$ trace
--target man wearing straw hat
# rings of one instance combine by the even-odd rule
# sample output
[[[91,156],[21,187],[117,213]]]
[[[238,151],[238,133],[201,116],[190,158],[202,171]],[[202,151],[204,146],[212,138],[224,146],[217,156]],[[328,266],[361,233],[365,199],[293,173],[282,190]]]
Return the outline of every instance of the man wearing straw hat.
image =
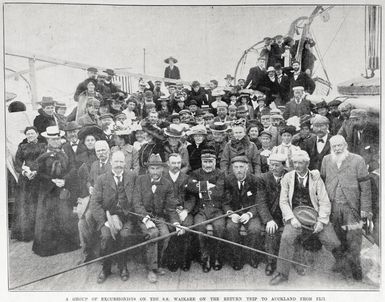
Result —
[[[172,183],[162,176],[164,167],[168,164],[163,162],[159,154],[151,154],[147,163],[148,174],[140,175],[135,183],[134,198],[134,204],[135,212],[144,217],[140,223],[140,227],[147,240],[169,234],[169,230],[167,225],[158,221],[165,221],[177,224],[179,223],[179,218],[176,211],[177,207],[177,201],[174,195]],[[162,261],[163,255],[168,245],[169,239],[165,239],[159,257],[158,256],[158,243],[151,243],[146,246],[146,253],[148,273],[148,280],[152,283],[157,282],[157,275],[164,275],[165,271],[159,266],[159,260]]]
[[[96,230],[100,232],[101,248],[101,257],[110,254],[117,250],[125,248],[128,243],[128,237],[132,234],[133,220],[129,218],[127,211],[133,210],[133,195],[135,180],[135,174],[124,169],[125,163],[125,157],[123,151],[117,151],[111,155],[111,169],[97,178],[94,188],[93,187],[90,203],[90,211],[96,222]],[[127,281],[129,277],[126,263],[127,259],[125,254],[119,254],[116,258],[122,281]],[[103,283],[111,273],[112,258],[108,258],[102,261],[103,268],[98,276],[97,283]]]
[[[314,170],[310,171],[308,168],[310,160],[309,156],[306,151],[301,150],[293,153],[292,158],[294,170],[287,173],[281,180],[280,206],[285,224],[280,243],[279,257],[292,260],[295,252],[295,243],[297,239],[301,237],[303,227],[312,230],[313,234],[317,234],[320,241],[328,251],[335,252],[340,245],[340,242],[332,226],[329,222],[329,218],[331,211],[331,204],[323,181],[318,170]],[[277,285],[288,280],[291,263],[277,259],[277,273],[270,282],[270,285]]]

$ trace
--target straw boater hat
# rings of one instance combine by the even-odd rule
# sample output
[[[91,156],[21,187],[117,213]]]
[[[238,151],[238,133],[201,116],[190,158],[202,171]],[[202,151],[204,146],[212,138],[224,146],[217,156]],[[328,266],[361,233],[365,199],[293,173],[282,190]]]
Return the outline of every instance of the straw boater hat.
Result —
[[[67,108],[67,105],[65,103],[61,102],[55,102],[55,108]]]
[[[298,206],[293,209],[293,213],[294,215],[301,224],[308,227],[313,227],[317,221],[318,216],[318,212],[313,208],[308,206]]]
[[[216,90],[213,90],[211,95],[213,96],[211,97],[217,97],[225,95],[225,92],[223,90],[215,89]]]
[[[45,138],[61,138],[66,133],[63,131],[59,130],[58,126],[50,126],[46,128],[46,131],[42,132],[41,135],[42,136]]]
[[[167,164],[163,162],[159,154],[151,154],[149,158],[147,163],[146,164],[147,168],[149,166],[166,166]]]
[[[177,59],[176,59],[171,56],[167,58],[163,61],[167,64],[168,64],[171,59],[174,63],[175,64],[178,62]]]

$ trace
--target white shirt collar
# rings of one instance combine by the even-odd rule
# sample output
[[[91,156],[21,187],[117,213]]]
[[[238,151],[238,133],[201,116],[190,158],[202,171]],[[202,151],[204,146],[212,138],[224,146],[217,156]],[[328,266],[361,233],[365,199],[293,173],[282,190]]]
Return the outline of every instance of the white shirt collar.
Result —
[[[176,181],[180,174],[180,171],[176,172],[178,173],[173,173],[170,171],[169,170],[169,174],[171,178],[173,181],[173,182],[177,182]]]
[[[321,139],[325,142],[323,143],[326,143],[328,134],[326,134],[326,135],[320,138],[317,136],[317,144],[320,139]]]

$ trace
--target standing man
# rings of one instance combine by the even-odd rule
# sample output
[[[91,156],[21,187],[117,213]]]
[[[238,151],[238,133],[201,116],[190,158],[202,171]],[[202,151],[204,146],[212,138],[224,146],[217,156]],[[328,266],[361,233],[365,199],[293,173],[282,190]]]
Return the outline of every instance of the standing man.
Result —
[[[310,121],[313,126],[313,131],[316,136],[311,136],[304,141],[304,150],[309,154],[310,160],[309,169],[312,170],[316,169],[320,172],[323,158],[328,154],[330,154],[330,144],[329,139],[330,141],[331,136],[328,132],[329,126],[329,120],[326,116],[317,115]]]
[[[311,114],[312,109],[313,105],[310,101],[305,98],[304,90],[304,86],[296,86],[292,88],[292,89],[294,93],[294,97],[286,104],[285,109],[283,115],[284,119],[286,120],[291,117],[295,116],[300,117],[307,114]]]
[[[83,92],[87,90],[87,86],[89,82],[93,82],[94,86],[97,87],[97,75],[98,71],[97,69],[93,67],[89,67],[87,70],[87,74],[88,78],[79,84],[78,85],[75,92],[74,97],[75,102],[78,102],[79,95]]]
[[[169,65],[165,68],[164,75],[165,78],[174,79],[179,80],[177,79],[181,79],[180,72],[178,67],[173,64],[176,64],[178,62],[177,59],[173,58],[174,57],[169,57],[164,60],[164,64],[165,63]],[[167,83],[166,81],[165,85],[167,86],[172,83]]]
[[[190,180],[187,189],[195,196],[197,213],[194,217],[194,224],[202,223],[206,220],[219,216],[223,214],[224,183],[225,177],[223,172],[216,168],[216,161],[215,150],[211,149],[204,149],[201,155],[202,167],[192,172],[190,176]],[[202,268],[205,273],[209,272],[212,266],[214,270],[218,270],[222,269],[221,248],[220,242],[211,240],[199,235],[199,243],[200,247]],[[203,233],[210,233],[219,238],[223,238],[225,227],[225,218],[220,218],[207,225],[201,224],[196,230]]]
[[[276,98],[275,102],[277,106],[285,106],[288,101],[290,100],[289,96],[290,92],[290,80],[287,75],[283,73],[282,67],[281,63],[276,63],[274,66],[275,71],[277,76],[278,88],[278,98]]]
[[[100,232],[101,246],[101,256],[104,256],[126,247],[128,243],[128,236],[132,233],[133,221],[128,215],[127,211],[132,211],[133,207],[133,194],[135,179],[135,174],[124,170],[125,160],[123,151],[117,151],[111,155],[111,170],[98,177],[91,196],[90,207],[91,212],[96,222],[96,230]],[[123,252],[116,257],[122,281],[127,281],[129,277],[126,261],[127,262],[126,256]],[[103,268],[98,277],[97,282],[102,284],[111,273],[112,258],[108,258],[102,261]]]
[[[268,159],[269,171],[261,175],[262,185],[262,190],[266,195],[265,201],[266,205],[262,203],[259,209],[259,215],[265,227],[266,234],[265,237],[265,252],[278,256],[280,241],[284,225],[283,223],[282,214],[279,203],[281,188],[281,180],[285,173],[286,155],[277,153],[275,154],[271,154]],[[268,257],[268,261],[265,270],[265,274],[270,277],[276,269],[277,259],[272,257]]]
[[[257,211],[257,207],[253,207],[246,210],[235,213],[233,212],[257,203],[266,206],[266,198],[265,193],[262,189],[261,181],[254,175],[248,173],[249,167],[249,159],[245,156],[236,156],[231,159],[232,169],[232,173],[227,176],[225,182],[225,198],[224,210],[229,216],[226,223],[226,230],[229,240],[238,243],[241,241],[240,230],[244,227],[247,233],[245,240],[245,244],[250,247],[257,249],[261,249],[262,235],[261,237],[262,225]],[[259,263],[259,257],[253,252],[244,253],[244,251],[238,247],[232,246],[232,266],[234,270],[238,270],[242,269],[244,264],[243,260],[246,254],[250,264],[253,268],[257,268]]]
[[[159,154],[151,154],[147,163],[148,174],[140,175],[135,183],[134,198],[134,204],[135,212],[143,216],[142,223],[140,223],[140,227],[147,239],[152,239],[161,236],[169,234],[169,230],[167,225],[160,222],[159,221],[165,221],[179,225],[179,218],[176,211],[177,207],[177,202],[174,196],[172,183],[162,176],[163,169],[166,165],[162,160]],[[148,280],[152,283],[157,282],[157,274],[164,275],[165,271],[158,266],[158,260],[162,261],[163,254],[167,247],[169,239],[163,240],[163,246],[158,258],[158,243],[151,243],[146,246],[146,254],[148,270]],[[152,217],[158,221],[155,221],[151,220]]]
[[[330,139],[331,153],[324,158],[322,163],[321,174],[325,181],[326,189],[332,203],[332,220],[336,233],[342,244],[338,254],[345,256],[346,262],[340,261],[333,267],[333,271],[340,272],[344,270],[345,264],[350,267],[354,280],[362,281],[362,271],[360,257],[362,242],[362,220],[371,220],[373,215],[372,211],[371,184],[367,168],[364,160],[361,156],[351,153],[347,150],[347,144],[344,138],[337,134]]]
[[[261,56],[262,57],[259,57],[257,62],[257,66],[250,69],[247,77],[246,82],[243,86],[246,89],[251,82],[250,89],[256,90],[259,90],[262,84],[263,80],[266,75],[265,67],[266,63],[265,57]]]
[[[281,181],[280,206],[285,224],[281,239],[279,253],[279,257],[290,260],[292,260],[295,252],[295,242],[302,234],[302,226],[295,213],[297,207],[306,207],[308,212],[315,216],[316,220],[313,226],[313,233],[318,235],[320,242],[324,245],[327,250],[335,252],[340,245],[339,241],[332,226],[329,222],[329,218],[331,210],[331,204],[322,179],[319,172],[315,170],[311,171],[308,168],[310,160],[309,156],[306,151],[300,150],[292,155],[294,170],[285,174]],[[277,275],[270,281],[270,285],[277,285],[288,280],[291,263],[278,259],[277,262]],[[338,258],[335,260],[339,261],[342,259]]]
[[[315,84],[308,74],[305,73],[300,70],[300,63],[297,61],[293,61],[291,70],[289,66],[290,71],[286,72],[289,77],[290,82],[289,91],[290,93],[294,87],[300,86],[304,87],[305,93],[306,91],[309,95],[313,93],[315,89]],[[291,97],[294,96],[292,92]]]

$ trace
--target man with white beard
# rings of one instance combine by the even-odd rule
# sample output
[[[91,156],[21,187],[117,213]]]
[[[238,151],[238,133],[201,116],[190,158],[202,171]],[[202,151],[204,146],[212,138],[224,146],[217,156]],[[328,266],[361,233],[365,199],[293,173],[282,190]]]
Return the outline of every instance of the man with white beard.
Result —
[[[372,212],[372,205],[370,181],[367,168],[364,159],[359,155],[351,153],[347,150],[347,144],[343,136],[337,135],[330,138],[331,153],[323,158],[321,169],[321,175],[325,182],[326,189],[332,205],[332,209],[331,220],[333,224],[337,235],[341,242],[341,246],[338,252],[339,256],[344,255],[345,261],[337,261],[336,265],[333,267],[333,271],[346,273],[345,268],[350,268],[354,279],[362,281],[362,272],[360,260],[360,256],[362,241],[362,220],[371,220],[373,215]]]

